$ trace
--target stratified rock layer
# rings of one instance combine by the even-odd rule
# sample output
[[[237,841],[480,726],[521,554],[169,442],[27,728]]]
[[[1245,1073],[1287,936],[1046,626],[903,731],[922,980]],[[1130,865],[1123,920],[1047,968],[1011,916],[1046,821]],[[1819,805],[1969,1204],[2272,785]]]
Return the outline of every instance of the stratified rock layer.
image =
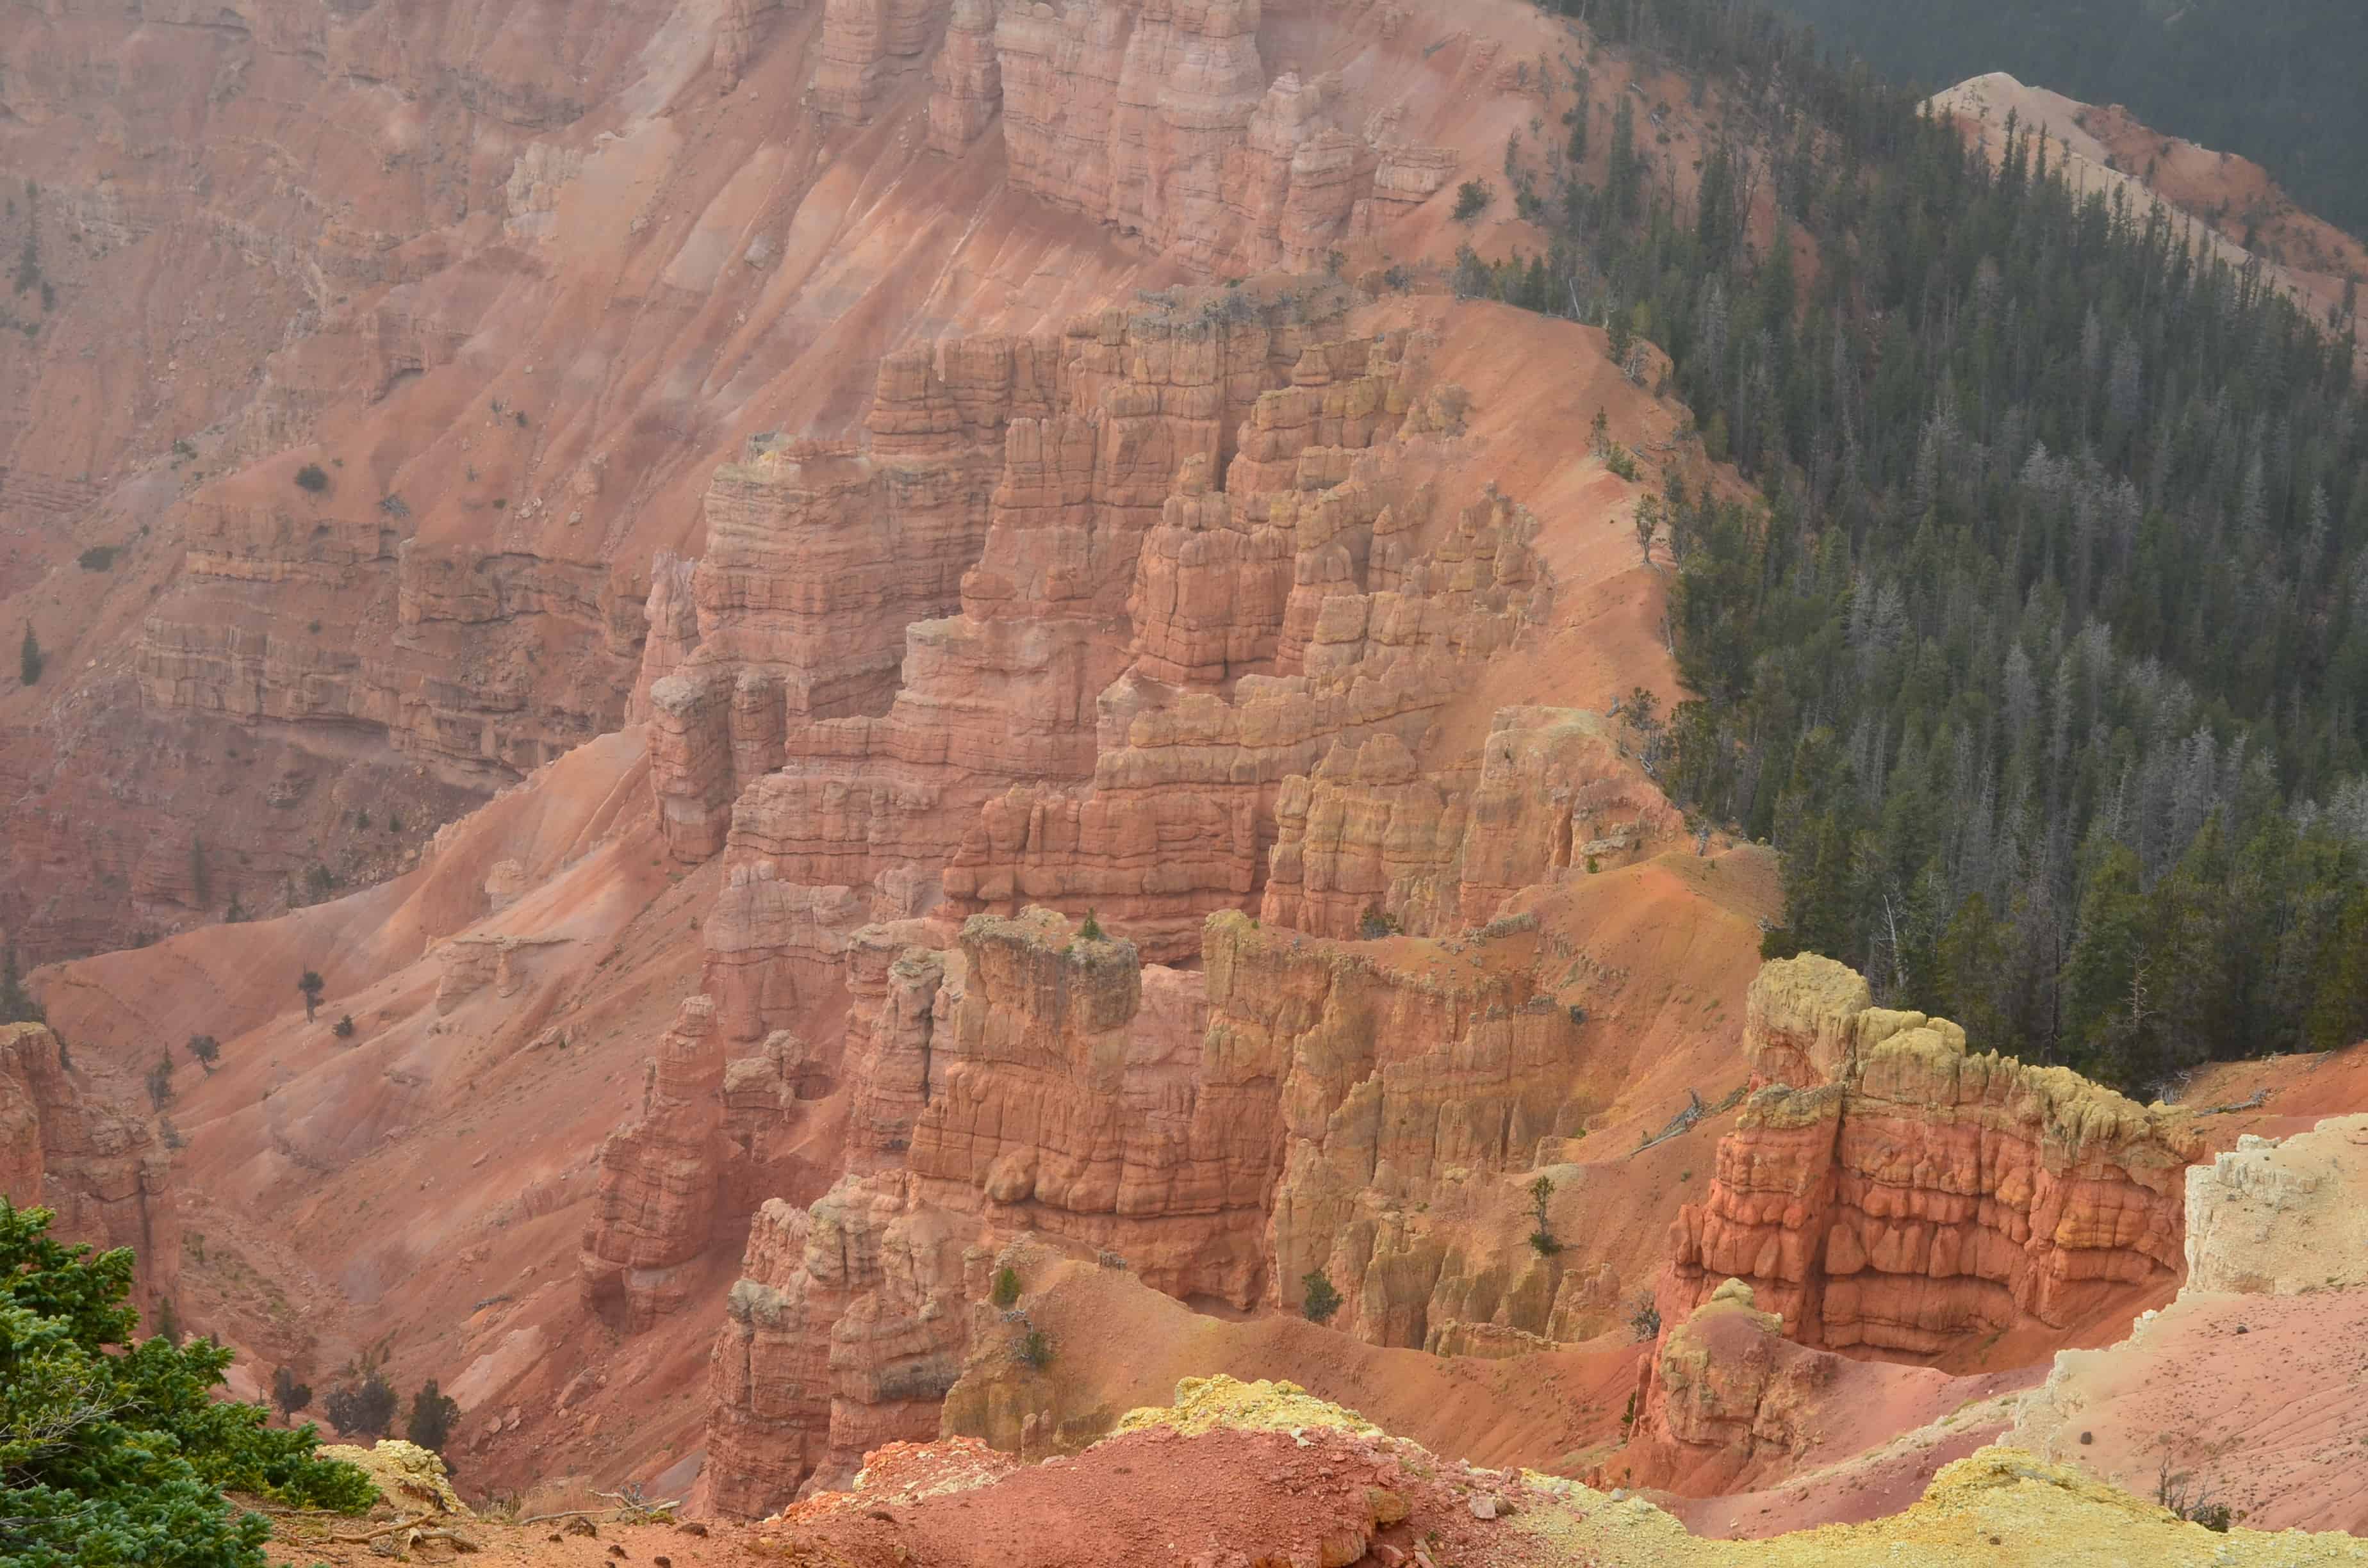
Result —
[[[1672,1236],[1676,1256],[1658,1293],[1665,1321],[1675,1324],[1728,1278],[1744,1278],[1801,1343],[1935,1355],[1971,1337],[2027,1323],[2066,1326],[2116,1289],[2169,1283],[2180,1265],[2183,1172],[2201,1142],[2185,1113],[2141,1107],[2070,1072],[1966,1051],[1962,1029],[1946,1020],[1871,1007],[1864,980],[1830,960],[1808,957],[1769,963],[1751,989],[1744,1045],[1759,1088],[1719,1150],[1716,1176],[1703,1203],[1685,1209]]]

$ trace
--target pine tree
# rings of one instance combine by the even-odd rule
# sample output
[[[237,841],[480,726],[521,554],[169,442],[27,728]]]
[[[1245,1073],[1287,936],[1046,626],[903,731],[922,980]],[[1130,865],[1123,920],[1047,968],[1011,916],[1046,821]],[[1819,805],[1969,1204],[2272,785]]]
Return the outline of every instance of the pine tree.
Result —
[[[430,1379],[415,1394],[405,1426],[405,1437],[410,1442],[440,1454],[449,1442],[461,1414],[456,1401],[441,1393],[435,1380]]]
[[[38,683],[41,676],[45,665],[45,656],[29,620],[25,627],[20,646],[20,679],[23,686],[30,687]]]

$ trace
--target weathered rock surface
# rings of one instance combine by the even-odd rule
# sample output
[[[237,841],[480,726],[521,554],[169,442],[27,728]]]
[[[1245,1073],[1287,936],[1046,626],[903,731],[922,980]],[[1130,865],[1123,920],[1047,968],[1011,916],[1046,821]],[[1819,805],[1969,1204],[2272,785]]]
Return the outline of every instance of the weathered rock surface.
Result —
[[[847,1178],[807,1210],[775,1199],[763,1205],[750,1229],[746,1255],[712,1354],[708,1461],[700,1482],[709,1503],[726,1513],[753,1517],[788,1502],[810,1477],[840,1485],[852,1476],[868,1450],[893,1440],[923,1441],[936,1433],[941,1398],[959,1376],[966,1334],[964,1249],[973,1227],[920,1199],[914,1177],[892,1171],[870,1178]]]
[[[2018,1449],[1989,1445],[1944,1466],[1909,1506],[1879,1518],[1745,1541],[1697,1535],[1645,1497],[1598,1490],[1527,1469],[1494,1470],[1453,1461],[1284,1381],[1186,1378],[1169,1405],[1127,1412],[1116,1436],[1061,1463],[1023,1465],[970,1437],[893,1445],[873,1456],[851,1491],[810,1496],[757,1528],[764,1536],[833,1561],[867,1562],[907,1554],[914,1562],[985,1567],[1020,1555],[1052,1568],[1156,1559],[1190,1542],[1207,1561],[1339,1565],[1361,1562],[1484,1561],[1514,1568],[1651,1563],[1666,1568],[1880,1568],[1901,1562],[1943,1562],[1973,1568],[2084,1568],[2098,1562],[2161,1563],[2170,1568],[2283,1568],[2368,1562],[2368,1544],[2340,1534],[2203,1529],[2134,1494]]]
[[[1478,781],[1466,794],[1424,776],[1405,744],[1385,733],[1357,748],[1338,743],[1314,774],[1287,779],[1277,804],[1278,840],[1260,912],[1264,920],[1339,938],[1398,929],[1426,935],[1488,923],[1519,891],[1626,864],[1680,826],[1679,814],[1621,752],[1612,727],[1597,715],[1576,710],[1511,709],[1498,711],[1483,751]]]
[[[1702,1204],[1686,1208],[1672,1237],[1677,1255],[1658,1293],[1665,1322],[1675,1324],[1729,1277],[1746,1280],[1801,1343],[1933,1355],[1974,1336],[2031,1322],[2064,1326],[2116,1290],[2169,1281],[2180,1265],[2182,1227],[2179,1196],[2200,1140],[2185,1112],[2143,1108],[2068,1071],[1966,1052],[1962,1030],[1949,1021],[1869,1006],[1864,981],[1830,960],[1806,957],[1769,963],[1751,990],[1743,1045],[1759,1088],[1719,1152],[1717,1174]]]
[[[2355,1352],[2368,1323],[2368,1252],[2362,1233],[2362,1197],[2368,1197],[2368,1115],[2324,1119],[2313,1130],[2278,1140],[2242,1136],[2237,1148],[2187,1171],[2186,1224],[2189,1278],[2171,1304],[2139,1317],[2127,1338],[2107,1347],[2059,1351],[2044,1384],[2020,1401],[2011,1440],[2125,1483],[2149,1485],[2169,1474],[2190,1497],[2221,1501],[2261,1528],[2337,1528],[2356,1532],[2368,1527],[2368,1504],[2350,1480],[2356,1433],[2368,1415],[2368,1376]]]
[[[78,1080],[63,1042],[42,1024],[0,1025],[0,1194],[19,1207],[40,1206],[54,1211],[53,1238],[102,1250],[126,1246],[136,1250],[135,1303],[143,1309],[143,1329],[156,1331],[156,1312],[173,1294],[180,1266],[180,1229],[170,1194],[170,1155],[148,1121],[117,1111]]]
[[[573,0],[529,14],[465,0],[398,8],[239,0],[202,22],[54,6],[0,40],[0,102],[27,196],[0,221],[0,247],[41,258],[41,330],[1,341],[0,531],[0,596],[27,592],[55,672],[33,705],[72,719],[29,755],[23,791],[70,800],[67,775],[121,778],[122,850],[66,846],[67,893],[29,898],[53,842],[11,834],[0,914],[29,955],[57,957],[188,924],[199,912],[158,884],[205,801],[245,787],[244,759],[188,743],[213,724],[383,770],[361,799],[304,824],[233,811],[214,823],[217,849],[261,859],[312,836],[328,870],[354,869],[360,806],[379,819],[415,767],[474,798],[648,710],[647,689],[691,660],[680,592],[648,563],[698,556],[723,628],[714,702],[676,694],[670,722],[743,727],[731,785],[705,785],[709,743],[678,735],[680,854],[712,854],[732,797],[771,761],[773,693],[743,672],[777,665],[783,720],[882,715],[910,625],[950,616],[962,573],[979,563],[1008,418],[1053,419],[1052,392],[971,397],[951,358],[937,402],[907,348],[949,330],[1034,335],[1144,287],[1282,264],[1311,270],[1450,184],[1461,155],[1425,138],[1475,139],[1492,164],[1516,101],[1408,99],[1424,61],[1392,6],[1263,11],[1236,0],[1134,0],[1060,11],[981,0],[729,0],[703,10]],[[1130,405],[1107,431],[1147,528],[1188,446],[1207,445],[1221,473],[1243,412],[1279,375],[1241,378],[1198,412]],[[877,370],[871,475],[803,487],[734,477],[756,436],[850,437]],[[1011,628],[952,650],[953,679],[1013,677],[1088,703],[1116,667],[1022,647]],[[137,777],[160,741],[192,754],[185,790]],[[247,914],[289,902],[278,869],[239,887]],[[1110,597],[1122,601],[1136,552],[1110,535]],[[1183,447],[1141,437],[1151,416],[1193,428]],[[922,448],[985,444],[983,473]],[[112,577],[73,565],[93,544],[117,550]],[[97,723],[136,695],[156,724]],[[1536,35],[1536,18],[1508,4],[1490,24]],[[868,526],[834,531],[829,517],[860,498]],[[1104,386],[1090,381],[1065,406],[1089,417]],[[841,641],[813,647],[826,609]],[[169,325],[126,335],[126,313]],[[948,811],[957,841],[975,801]],[[1292,68],[1310,51],[1338,75]]]
[[[2219,1153],[2210,1165],[2196,1165],[2186,1173],[2186,1290],[2283,1296],[2335,1286],[2368,1286],[2368,1115],[2325,1119],[2311,1132],[2280,1141],[2242,1135],[2235,1150]]]
[[[1658,1340],[1645,1395],[1640,1403],[1629,1460],[1648,1483],[1702,1495],[1726,1490],[1765,1456],[1797,1457],[1809,1448],[1822,1394],[1834,1383],[1837,1358],[1786,1339],[1782,1318],[1756,1309],[1752,1287],[1731,1278]]]
[[[607,1321],[635,1334],[682,1307],[696,1278],[691,1267],[718,1245],[739,1248],[749,1217],[767,1200],[816,1190],[832,1178],[817,1161],[831,1152],[809,1148],[809,1117],[837,1088],[828,1066],[803,1040],[783,1029],[741,1055],[713,998],[702,994],[686,998],[647,1067],[640,1117],[605,1139],[598,1154],[598,1183],[582,1245],[578,1280],[585,1302]]]

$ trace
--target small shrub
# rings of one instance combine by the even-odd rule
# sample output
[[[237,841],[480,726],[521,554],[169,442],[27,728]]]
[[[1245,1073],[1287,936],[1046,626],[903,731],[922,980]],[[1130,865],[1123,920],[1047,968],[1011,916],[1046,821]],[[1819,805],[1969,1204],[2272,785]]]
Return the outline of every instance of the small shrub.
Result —
[[[115,547],[99,544],[82,551],[76,560],[81,569],[92,572],[106,572],[110,570],[115,557]]]
[[[307,969],[301,973],[297,988],[303,996],[306,1009],[308,1022],[313,1019],[317,1004],[324,988],[324,982],[317,971]]]
[[[1634,1337],[1640,1342],[1656,1338],[1661,1329],[1661,1315],[1652,1297],[1648,1294],[1639,1296],[1628,1321]]]
[[[1324,1269],[1318,1268],[1303,1277],[1303,1313],[1308,1321],[1320,1324],[1328,1323],[1344,1302]]]
[[[28,621],[25,628],[20,647],[20,677],[22,685],[28,687],[38,683],[41,676],[45,665],[45,655]]]
[[[336,1023],[333,1028],[333,1035],[339,1039],[349,1039],[356,1033],[356,1026],[350,1015],[342,1015]]]
[[[1471,223],[1487,210],[1493,199],[1493,190],[1486,181],[1474,180],[1463,183],[1459,187],[1453,217],[1457,222]]]
[[[209,1075],[213,1072],[220,1054],[219,1041],[209,1034],[192,1034],[188,1042],[188,1049],[191,1057],[198,1062]]]
[[[1606,467],[1618,477],[1629,483],[1638,483],[1641,472],[1632,451],[1624,446],[1615,442],[1610,446],[1604,460]]]
[[[440,1453],[449,1442],[461,1414],[457,1401],[441,1393],[436,1381],[431,1378],[416,1393],[406,1422],[404,1434],[407,1440],[422,1448]]]
[[[401,1403],[398,1393],[373,1367],[357,1381],[333,1389],[324,1400],[324,1413],[342,1436],[376,1439],[387,1436]]]
[[[1021,1280],[1015,1268],[1008,1264],[998,1268],[994,1278],[991,1292],[991,1300],[997,1308],[1008,1310],[1017,1302],[1021,1293]]]
[[[1090,908],[1087,913],[1081,925],[1079,935],[1083,940],[1099,942],[1107,939],[1094,912]]]
[[[1380,939],[1398,934],[1401,928],[1400,922],[1376,903],[1368,906],[1360,917],[1360,936],[1366,939]]]
[[[1049,1366],[1054,1358],[1054,1347],[1050,1338],[1040,1329],[1030,1327],[1015,1345],[1013,1352],[1015,1359],[1040,1372]]]
[[[1552,1256],[1563,1250],[1562,1244],[1546,1230],[1542,1229],[1532,1233],[1529,1238],[1529,1243],[1541,1256]]]
[[[275,1372],[271,1392],[273,1404],[279,1409],[283,1421],[291,1420],[295,1414],[310,1405],[313,1394],[310,1385],[299,1381],[292,1369],[283,1366]]]
[[[330,483],[328,472],[317,464],[309,463],[300,468],[295,476],[296,485],[311,494],[317,494],[326,492]]]

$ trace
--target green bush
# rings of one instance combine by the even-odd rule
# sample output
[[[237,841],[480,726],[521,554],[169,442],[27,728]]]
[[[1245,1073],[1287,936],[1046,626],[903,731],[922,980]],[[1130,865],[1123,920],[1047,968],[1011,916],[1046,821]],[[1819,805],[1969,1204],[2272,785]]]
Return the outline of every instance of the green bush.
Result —
[[[410,1442],[440,1454],[448,1443],[461,1415],[457,1402],[450,1396],[442,1394],[436,1381],[431,1379],[427,1381],[415,1396],[406,1423],[405,1437]]]
[[[994,1278],[990,1297],[996,1308],[1008,1310],[1017,1302],[1021,1292],[1021,1281],[1015,1268],[1008,1265],[998,1268]]]
[[[1030,1327],[1013,1348],[1015,1358],[1034,1369],[1041,1371],[1050,1365],[1055,1357],[1052,1340],[1041,1330]]]
[[[365,1369],[358,1381],[333,1389],[324,1400],[324,1412],[342,1435],[373,1440],[386,1436],[400,1407],[400,1396],[374,1365]]]
[[[318,464],[308,463],[301,468],[294,476],[297,485],[311,494],[319,494],[329,487],[329,474]]]
[[[81,551],[77,558],[77,563],[83,570],[96,572],[106,572],[111,569],[116,550],[111,546],[100,545],[91,547]]]
[[[1303,1276],[1303,1313],[1308,1321],[1321,1324],[1328,1322],[1338,1310],[1344,1301],[1323,1269],[1319,1268]]]
[[[1455,222],[1468,223],[1477,219],[1488,207],[1493,199],[1493,191],[1486,181],[1465,181],[1459,187],[1457,202],[1453,210]]]
[[[136,1313],[127,1306],[135,1260],[127,1248],[93,1256],[87,1247],[67,1247],[47,1238],[51,1210],[18,1208],[0,1198],[0,1561],[17,1568],[67,1568],[86,1564],[140,1564],[146,1568],[264,1568],[265,1518],[237,1510],[222,1494],[227,1488],[288,1505],[360,1513],[378,1494],[360,1470],[318,1458],[315,1428],[268,1428],[263,1407],[214,1399],[234,1353],[205,1338],[176,1348],[163,1335],[135,1343]]]

